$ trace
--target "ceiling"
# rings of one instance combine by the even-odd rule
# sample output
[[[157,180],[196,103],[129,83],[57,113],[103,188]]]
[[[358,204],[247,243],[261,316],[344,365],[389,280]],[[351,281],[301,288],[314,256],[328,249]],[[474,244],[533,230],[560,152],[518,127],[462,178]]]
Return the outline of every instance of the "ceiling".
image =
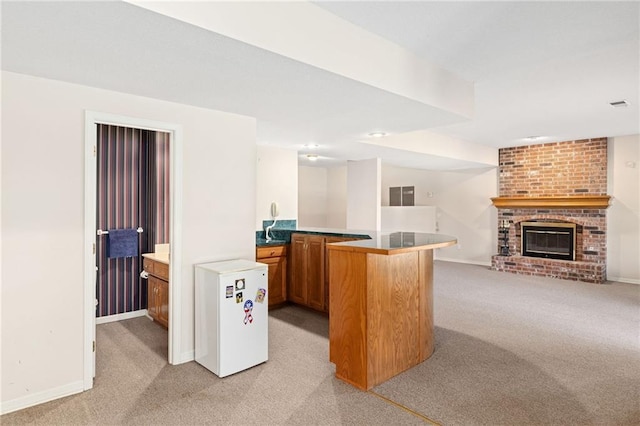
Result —
[[[392,136],[425,130],[471,144],[496,148],[526,144],[640,133],[639,93],[640,85],[639,2],[395,2],[389,1],[313,2],[317,6],[475,84],[475,114],[470,120],[424,103],[373,86],[125,2],[2,2],[2,70],[32,75],[256,117],[259,143],[299,150],[301,164],[307,164],[305,144],[319,144],[317,166],[344,165],[345,161],[379,157],[387,164],[433,170],[487,167],[486,162],[398,149],[386,145],[361,143],[371,131],[383,131]],[[608,103],[625,99],[630,103],[627,108],[613,108]],[[542,136],[533,142],[527,136]]]

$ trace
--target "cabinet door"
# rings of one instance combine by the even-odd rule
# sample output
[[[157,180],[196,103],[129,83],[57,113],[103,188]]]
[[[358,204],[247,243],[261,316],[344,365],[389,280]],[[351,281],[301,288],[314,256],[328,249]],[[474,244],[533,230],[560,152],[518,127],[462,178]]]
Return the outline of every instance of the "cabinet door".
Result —
[[[287,262],[286,257],[273,257],[271,258],[260,259],[259,261],[268,265],[268,303],[269,307],[280,304],[286,301],[286,282]]]
[[[147,283],[148,289],[147,294],[148,298],[147,302],[148,308],[148,315],[156,321],[158,317],[158,302],[157,298],[158,290],[158,284],[160,280],[155,277],[150,275],[148,278]]]
[[[148,281],[148,315],[157,322],[165,327],[168,327],[169,314],[168,293],[168,282],[159,279],[153,276],[149,276]]]
[[[321,311],[325,311],[325,237],[312,235],[308,237],[307,244],[307,266],[306,270],[307,274],[306,280],[307,284],[307,303],[309,307]]]
[[[162,280],[158,280],[157,285],[157,322],[168,328],[169,316],[168,289],[168,282]]]
[[[306,236],[298,234],[293,234],[291,238],[291,252],[290,275],[288,281],[288,300],[289,300],[295,303],[306,305],[307,301],[306,268],[307,268],[306,243]]]

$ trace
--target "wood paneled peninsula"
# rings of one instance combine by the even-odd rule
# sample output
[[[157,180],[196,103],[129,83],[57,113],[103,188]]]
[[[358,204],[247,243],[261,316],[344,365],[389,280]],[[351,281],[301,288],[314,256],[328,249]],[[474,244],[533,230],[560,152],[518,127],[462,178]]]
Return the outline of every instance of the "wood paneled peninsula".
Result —
[[[433,323],[433,249],[457,244],[456,237],[438,234],[399,232],[367,240],[328,244],[330,309],[329,316],[330,361],[335,364],[337,377],[363,390],[367,390],[420,363],[430,357],[434,350]]]

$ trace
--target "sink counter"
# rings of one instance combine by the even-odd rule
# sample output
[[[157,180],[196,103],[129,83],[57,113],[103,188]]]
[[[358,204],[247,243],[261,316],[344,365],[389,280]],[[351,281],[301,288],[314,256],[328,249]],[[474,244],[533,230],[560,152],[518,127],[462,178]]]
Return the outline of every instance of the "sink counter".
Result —
[[[273,239],[267,242],[264,236],[264,231],[256,231],[256,246],[260,247],[263,246],[280,245],[289,244],[291,241],[291,234],[296,233],[318,235],[323,235],[341,237],[349,237],[367,239],[371,239],[378,234],[374,231],[369,231],[353,230],[330,228],[323,228],[310,227],[306,228],[273,228],[269,233],[273,235]]]
[[[143,253],[142,256],[144,257],[152,260],[158,262],[168,265],[170,264],[169,259],[169,253]]]
[[[256,237],[256,245],[257,247],[270,246],[275,246],[284,245],[289,243],[290,242],[285,239],[272,239],[268,241],[264,238]]]
[[[307,227],[299,229],[291,230],[292,233],[296,233],[311,234],[332,236],[341,237],[359,237],[363,239],[370,239],[376,236],[377,232],[373,231],[361,230],[354,230],[334,228]]]

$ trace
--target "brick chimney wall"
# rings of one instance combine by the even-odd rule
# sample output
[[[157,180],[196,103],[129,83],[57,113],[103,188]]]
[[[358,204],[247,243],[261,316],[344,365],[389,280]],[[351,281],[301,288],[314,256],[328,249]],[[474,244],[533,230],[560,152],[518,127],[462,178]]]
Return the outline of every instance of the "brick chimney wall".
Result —
[[[607,187],[607,138],[602,138],[542,144],[499,149],[499,156],[500,173],[499,178],[499,195],[505,197],[538,197],[559,196],[606,195]]]
[[[499,208],[498,213],[499,224],[504,218],[510,222],[509,239],[510,256],[492,256],[492,269],[530,275],[538,275],[598,283],[606,282],[606,209]],[[501,197],[558,197],[596,195],[607,195],[607,138],[588,139],[499,149],[499,192]],[[522,221],[558,221],[576,223],[576,252],[575,261],[525,257],[521,256],[521,225]]]

